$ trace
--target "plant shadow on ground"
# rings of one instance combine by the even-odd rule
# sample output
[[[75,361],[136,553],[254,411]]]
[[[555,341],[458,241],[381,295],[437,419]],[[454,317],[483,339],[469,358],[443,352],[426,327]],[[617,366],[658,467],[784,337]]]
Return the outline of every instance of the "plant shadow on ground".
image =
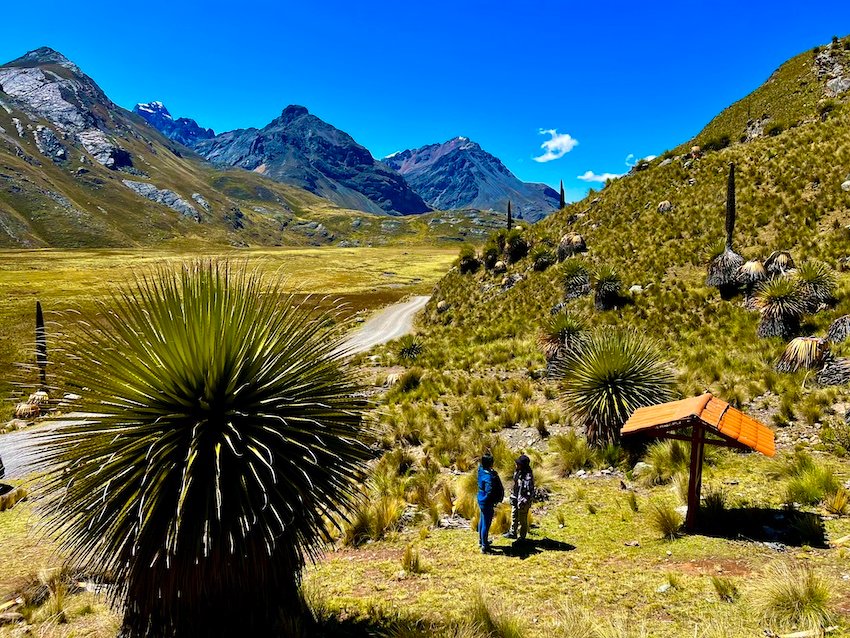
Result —
[[[752,507],[730,509],[709,521],[703,513],[703,521],[699,524],[697,533],[705,536],[735,540],[748,540],[756,542],[770,542],[799,547],[804,546],[819,548],[827,548],[826,535],[823,519],[815,513],[784,509]]]
[[[517,541],[507,546],[492,546],[491,551],[495,554],[500,554],[505,556],[518,558],[523,560],[533,555],[539,554],[544,551],[572,551],[576,549],[575,545],[547,538],[539,539],[527,539],[523,541]]]

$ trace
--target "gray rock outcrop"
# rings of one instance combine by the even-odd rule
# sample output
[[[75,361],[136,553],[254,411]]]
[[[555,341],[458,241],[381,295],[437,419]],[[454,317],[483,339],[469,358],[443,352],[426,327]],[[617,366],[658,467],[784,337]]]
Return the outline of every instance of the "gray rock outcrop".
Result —
[[[67,151],[61,143],[53,130],[40,124],[33,133],[37,148],[41,153],[55,161],[61,162],[67,159]]]
[[[171,190],[167,189],[158,189],[155,185],[144,182],[139,182],[126,179],[122,180],[123,184],[141,196],[156,203],[164,205],[178,212],[182,215],[200,222],[201,218],[197,210],[187,201]]]

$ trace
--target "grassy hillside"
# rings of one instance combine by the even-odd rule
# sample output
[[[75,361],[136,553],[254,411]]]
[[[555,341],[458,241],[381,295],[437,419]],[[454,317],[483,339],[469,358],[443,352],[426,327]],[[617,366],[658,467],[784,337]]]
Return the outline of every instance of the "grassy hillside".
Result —
[[[775,135],[784,130],[826,117],[841,101],[828,86],[828,82],[838,76],[850,77],[850,36],[802,53],[783,64],[768,78],[766,82],[744,98],[726,108],[713,119],[692,142],[707,148],[716,148],[750,140],[758,137]],[[679,146],[678,152],[686,150],[691,144]]]

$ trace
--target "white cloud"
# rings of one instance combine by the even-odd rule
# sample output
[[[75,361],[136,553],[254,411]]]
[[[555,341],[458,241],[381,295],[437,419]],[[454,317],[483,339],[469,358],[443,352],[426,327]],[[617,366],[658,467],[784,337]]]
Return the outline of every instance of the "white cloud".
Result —
[[[532,158],[538,162],[543,163],[559,159],[578,145],[578,141],[568,134],[559,134],[556,129],[540,129],[540,134],[545,135],[551,135],[550,139],[541,144],[541,148],[545,151],[542,155]]]
[[[630,168],[636,165],[637,162],[642,161],[651,161],[653,160],[658,156],[654,155],[649,155],[643,158],[636,160],[634,153],[629,153],[625,159],[625,165]]]
[[[585,182],[593,182],[604,183],[612,179],[616,179],[623,176],[621,174],[609,173],[597,174],[589,170],[583,174],[576,177],[578,179]]]

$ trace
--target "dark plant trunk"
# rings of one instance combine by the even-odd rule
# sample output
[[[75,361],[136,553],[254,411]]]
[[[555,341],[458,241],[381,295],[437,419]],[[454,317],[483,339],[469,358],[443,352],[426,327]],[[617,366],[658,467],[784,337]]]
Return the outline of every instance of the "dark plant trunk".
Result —
[[[507,230],[510,231],[512,227],[512,212],[511,203],[512,202],[508,201],[507,214]]]
[[[561,179],[560,186],[560,190],[559,209],[564,209],[565,207],[565,191],[563,183]]]
[[[780,315],[767,317],[763,315],[760,321],[757,332],[758,337],[764,338],[773,337],[780,337],[787,339],[795,336],[799,329],[799,318],[793,317],[785,317]]]
[[[732,240],[736,218],[735,180],[735,167],[734,163],[730,163],[727,185],[726,218],[726,249],[732,252]]]
[[[47,386],[46,374],[47,360],[48,362],[47,351],[47,342],[46,331],[41,304],[37,300],[36,307],[36,327],[35,331],[36,347],[36,360],[39,371],[40,390],[46,390]]]

